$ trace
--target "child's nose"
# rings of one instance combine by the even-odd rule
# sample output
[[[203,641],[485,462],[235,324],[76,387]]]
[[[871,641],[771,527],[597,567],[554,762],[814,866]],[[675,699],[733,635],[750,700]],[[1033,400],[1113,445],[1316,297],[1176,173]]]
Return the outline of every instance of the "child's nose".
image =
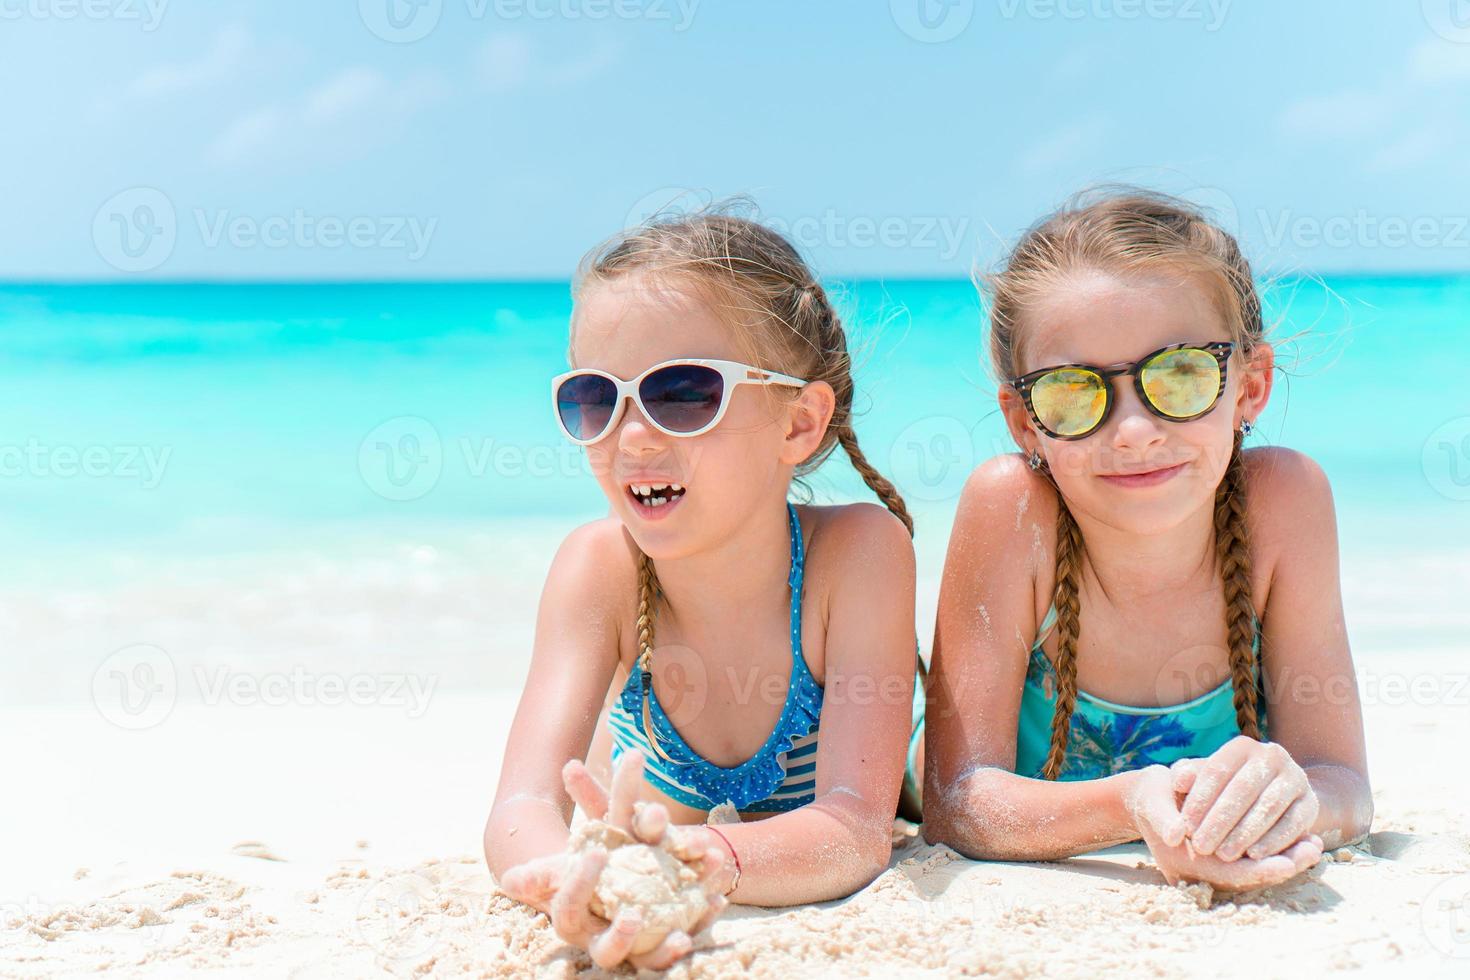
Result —
[[[629,403],[612,436],[620,450],[631,452],[661,448],[665,436],[650,423],[635,403]]]
[[[1115,393],[1113,443],[1119,448],[1130,448],[1145,447],[1163,442],[1165,438],[1162,422],[1144,405],[1132,384],[1119,384]]]

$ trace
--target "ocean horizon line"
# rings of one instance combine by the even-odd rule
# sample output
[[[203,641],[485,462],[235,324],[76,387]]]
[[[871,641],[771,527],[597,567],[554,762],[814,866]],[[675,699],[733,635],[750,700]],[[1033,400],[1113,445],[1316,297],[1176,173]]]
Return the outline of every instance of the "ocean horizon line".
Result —
[[[246,287],[435,286],[559,286],[571,283],[571,277],[506,276],[472,277],[445,276],[395,279],[389,278],[117,278],[105,279],[67,278],[0,278],[0,289],[73,287],[78,288],[157,287]],[[1261,277],[1261,281],[1275,283],[1308,280],[1344,279],[1378,281],[1450,281],[1470,279],[1470,270],[1312,270]],[[821,278],[834,282],[887,282],[911,284],[950,284],[972,282],[970,275],[947,276],[902,274],[829,274]]]

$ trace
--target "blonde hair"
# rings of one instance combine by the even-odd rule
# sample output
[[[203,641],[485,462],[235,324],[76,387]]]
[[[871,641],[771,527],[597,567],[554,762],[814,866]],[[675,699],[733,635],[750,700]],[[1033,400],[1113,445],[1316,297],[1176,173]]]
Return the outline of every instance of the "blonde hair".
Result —
[[[755,366],[829,384],[835,395],[835,411],[816,450],[796,467],[797,478],[813,472],[840,446],[865,483],[912,534],[914,525],[899,491],[865,458],[852,425],[854,389],[846,333],[825,289],[792,245],[777,232],[755,221],[714,208],[687,215],[660,217],[611,238],[582,260],[572,289],[575,297],[590,285],[632,273],[648,273],[673,284],[689,286],[724,316]],[[639,552],[638,643],[644,664],[652,649],[654,604],[658,588],[652,559]]]
[[[1098,271],[1125,277],[1179,272],[1205,285],[1241,355],[1248,359],[1265,338],[1260,299],[1249,266],[1235,239],[1189,203],[1162,194],[1131,188],[1113,188],[1080,197],[1025,232],[997,274],[985,280],[991,295],[989,353],[1000,384],[1020,374],[1024,316],[1035,300],[1078,272]],[[1246,521],[1246,495],[1241,432],[1236,432],[1227,469],[1216,491],[1214,515],[1215,548],[1223,585],[1233,701],[1239,731],[1253,738],[1261,738],[1256,699],[1255,615],[1251,587],[1251,560]],[[1041,775],[1056,780],[1062,771],[1077,696],[1076,663],[1080,624],[1079,586],[1085,548],[1082,532],[1059,490],[1054,600],[1058,633],[1057,690],[1049,752]]]

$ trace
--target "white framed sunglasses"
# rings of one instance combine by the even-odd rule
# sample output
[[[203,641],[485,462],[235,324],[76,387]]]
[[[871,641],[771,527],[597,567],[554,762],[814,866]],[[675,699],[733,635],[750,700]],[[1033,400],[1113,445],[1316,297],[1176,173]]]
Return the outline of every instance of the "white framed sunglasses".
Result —
[[[719,359],[676,359],[653,365],[632,380],[624,380],[598,369],[577,369],[552,378],[553,406],[558,425],[569,440],[583,447],[597,442],[616,426],[629,399],[636,403],[645,418],[658,430],[671,436],[692,437],[713,429],[724,416],[734,389],[742,384],[804,386],[808,381],[743,363]]]

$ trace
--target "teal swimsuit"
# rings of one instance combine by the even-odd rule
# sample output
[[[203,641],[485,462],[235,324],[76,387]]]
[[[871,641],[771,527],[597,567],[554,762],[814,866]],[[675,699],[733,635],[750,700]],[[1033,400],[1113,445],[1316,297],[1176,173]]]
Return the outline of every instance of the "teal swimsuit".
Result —
[[[1168,765],[1180,759],[1206,757],[1240,733],[1234,707],[1232,682],[1228,679],[1216,688],[1182,704],[1157,707],[1124,706],[1078,690],[1060,780],[1095,779],[1156,764]],[[1050,748],[1056,684],[1055,668],[1041,648],[1056,619],[1054,606],[1049,610],[1029,659],[1018,722],[1016,773],[1039,779]],[[1258,693],[1258,713],[1265,738],[1265,706]],[[1253,646],[1259,657],[1260,633],[1257,629]]]
[[[1060,780],[1095,779],[1156,764],[1168,765],[1180,759],[1206,757],[1240,733],[1234,707],[1232,682],[1228,679],[1216,688],[1182,704],[1154,707],[1122,705],[1078,690]],[[1055,668],[1043,651],[1043,643],[1057,620],[1054,606],[1049,610],[1030,652],[1018,720],[1015,773],[1039,779],[1050,748],[1056,684]],[[916,697],[914,726],[911,738],[906,785],[922,785],[922,774],[915,771],[914,758],[924,727]],[[1259,682],[1258,666],[1257,704],[1262,738],[1266,738],[1266,704]],[[1260,632],[1258,625],[1253,642],[1259,666]]]

